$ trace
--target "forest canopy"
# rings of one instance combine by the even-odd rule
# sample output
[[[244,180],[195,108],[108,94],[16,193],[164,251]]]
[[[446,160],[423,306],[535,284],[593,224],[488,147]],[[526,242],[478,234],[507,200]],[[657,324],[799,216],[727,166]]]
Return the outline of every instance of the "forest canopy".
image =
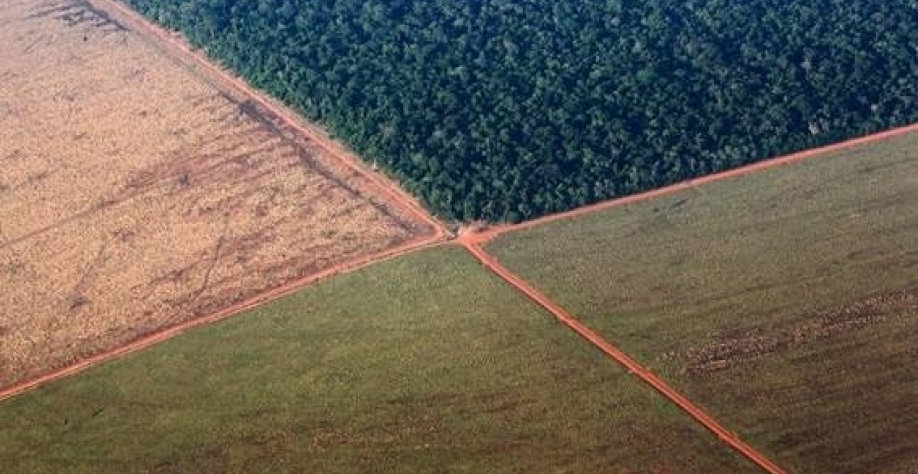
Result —
[[[181,31],[191,43],[243,77],[326,127],[364,157],[377,162],[440,216],[450,219],[521,220],[714,172],[784,153],[918,121],[918,0],[123,0],[165,27]]]

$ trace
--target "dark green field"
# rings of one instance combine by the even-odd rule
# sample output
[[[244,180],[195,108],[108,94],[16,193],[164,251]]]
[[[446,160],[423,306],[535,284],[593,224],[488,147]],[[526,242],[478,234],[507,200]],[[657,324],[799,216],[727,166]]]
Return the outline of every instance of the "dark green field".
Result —
[[[504,236],[487,249],[610,340],[628,350],[793,473],[918,473],[918,270],[918,134],[913,134],[759,173],[710,184],[676,194]]]
[[[214,326],[210,326],[0,404],[0,464],[2,473],[295,473],[458,473],[727,473],[756,471],[673,407],[487,273],[459,248],[444,248],[419,253],[321,283],[302,292]]]

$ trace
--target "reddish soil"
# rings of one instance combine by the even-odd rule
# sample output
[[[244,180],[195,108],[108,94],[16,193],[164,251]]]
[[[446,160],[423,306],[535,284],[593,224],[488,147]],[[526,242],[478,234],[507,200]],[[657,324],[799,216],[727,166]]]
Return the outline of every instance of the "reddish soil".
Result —
[[[489,270],[555,316],[560,321],[674,403],[730,446],[767,472],[777,474],[787,472],[721,425],[710,415],[694,404],[632,358],[577,320],[559,305],[501,265],[495,258],[484,251],[483,246],[497,236],[591,213],[671,194],[705,184],[752,173],[787,164],[918,131],[918,123],[826,146],[783,156],[642,193],[595,204],[519,224],[488,226],[481,223],[461,229],[458,241]],[[792,341],[778,341],[752,334],[738,337],[716,347],[708,347],[689,355],[695,362],[694,371],[701,372],[726,369],[731,363],[721,356],[728,355],[743,359],[778,350],[788,343],[801,343],[806,340],[864,325],[879,317],[877,307],[882,305],[898,307],[904,304],[914,304],[914,294],[885,295],[825,316],[818,324],[799,328],[789,335]]]
[[[170,34],[148,23],[119,4],[108,0],[92,0],[96,4],[117,15],[121,21],[167,44],[222,81],[248,94],[258,105],[282,118],[288,126],[319,144],[349,168],[375,183],[392,203],[409,209],[436,230],[434,235],[355,260],[335,265],[321,272],[295,281],[207,316],[188,321],[165,330],[139,339],[113,350],[90,357],[62,369],[0,391],[0,401],[52,380],[73,374],[106,360],[138,350],[181,333],[188,329],[219,320],[295,290],[315,280],[403,253],[423,245],[430,245],[443,239],[446,233],[441,225],[421,209],[416,202],[383,178],[367,172],[360,163],[332,142],[318,130],[304,125],[276,105],[253,92],[245,84],[209,63]],[[516,225],[495,227],[478,232],[468,232],[460,236],[459,242],[491,271],[551,313],[560,321],[674,403],[730,446],[769,473],[782,474],[786,472],[722,426],[718,422],[632,358],[575,319],[560,306],[505,268],[480,247],[497,235],[668,194],[702,184],[745,174],[917,130],[918,124],[829,146],[757,163],[752,165],[677,184],[664,188],[602,203]]]
[[[291,282],[203,317],[193,319],[146,336],[138,338],[127,344],[81,359],[70,365],[0,389],[0,401],[11,398],[50,382],[76,374],[96,365],[149,347],[177,336],[191,329],[214,323],[297,291],[310,284],[342,273],[355,270],[379,262],[384,261],[427,246],[436,245],[437,241],[420,245],[415,242],[409,242],[402,245],[388,249],[386,251],[335,265],[322,271]]]

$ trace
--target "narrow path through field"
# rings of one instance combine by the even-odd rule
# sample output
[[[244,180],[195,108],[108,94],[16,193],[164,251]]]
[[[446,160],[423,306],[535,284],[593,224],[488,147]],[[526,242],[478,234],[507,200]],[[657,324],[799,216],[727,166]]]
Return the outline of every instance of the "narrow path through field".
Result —
[[[137,31],[167,46],[176,54],[180,54],[225,84],[245,94],[254,102],[282,120],[292,129],[318,144],[343,165],[373,183],[379,193],[390,203],[404,208],[432,227],[434,233],[378,253],[344,263],[292,282],[214,313],[138,339],[126,345],[96,355],[42,376],[0,389],[0,400],[7,399],[54,380],[74,374],[105,361],[145,348],[178,335],[190,329],[212,323],[295,291],[315,281],[442,242],[449,234],[443,225],[423,209],[416,201],[388,179],[370,171],[353,156],[318,130],[303,124],[279,107],[253,90],[242,81],[210,63],[173,36],[122,5],[112,0],[91,0],[93,4],[117,13],[119,17]],[[658,391],[715,434],[724,442],[771,474],[782,474],[786,472],[721,425],[714,419],[636,361],[575,319],[561,307],[508,270],[482,249],[482,244],[501,234],[669,194],[699,185],[761,170],[918,130],[918,123],[908,126],[828,146],[773,159],[736,169],[680,183],[644,193],[604,202],[516,225],[495,227],[478,234],[470,233],[461,236],[459,242],[487,268],[558,318],[563,323]]]
[[[459,242],[489,270],[525,295],[540,306],[554,315],[557,319],[645,382],[680,408],[713,433],[726,444],[743,455],[770,474],[787,474],[784,470],[717,422],[713,417],[676,391],[665,382],[628,355],[607,341],[575,318],[559,305],[504,267],[492,256],[484,251],[481,245],[487,241],[488,235],[466,233],[459,237]]]
[[[725,443],[771,474],[787,473],[783,469],[721,425],[712,417],[635,360],[570,315],[566,310],[519,277],[504,267],[492,256],[483,250],[483,245],[502,234],[525,229],[671,194],[705,184],[764,170],[874,142],[918,131],[918,123],[821,147],[807,150],[755,163],[742,167],[678,183],[665,187],[638,194],[610,200],[514,225],[500,225],[461,233],[457,240],[489,270],[555,316],[561,322],[651,386],[674,403],[717,436]]]
[[[683,396],[637,361],[616,347],[585,325],[573,317],[562,307],[521,278],[502,266],[497,259],[486,252],[483,247],[491,240],[505,233],[528,229],[558,221],[580,217],[584,215],[689,190],[704,192],[703,185],[793,163],[804,159],[830,156],[830,154],[912,133],[918,133],[918,123],[909,125],[825,146],[774,158],[735,169],[678,183],[643,193],[603,202],[513,225],[498,225],[490,228],[472,229],[460,234],[459,242],[488,269],[532,300],[553,314],[558,320],[653,387],[712,432],[725,443],[749,459],[765,471],[773,474],[787,472],[728,430],[702,409]]]

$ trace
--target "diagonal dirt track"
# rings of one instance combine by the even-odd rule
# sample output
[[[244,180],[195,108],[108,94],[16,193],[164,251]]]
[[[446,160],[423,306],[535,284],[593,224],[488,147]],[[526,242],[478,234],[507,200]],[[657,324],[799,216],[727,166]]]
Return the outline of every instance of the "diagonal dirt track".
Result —
[[[485,236],[466,236],[459,241],[477,258],[493,272],[548,310],[573,330],[637,375],[688,413],[728,444],[771,474],[785,472],[720,425],[712,418],[642,366],[572,317],[562,308],[504,268],[479,246],[488,239],[502,233],[663,195],[700,184],[780,165],[829,151],[852,146],[918,129],[918,124],[856,140],[763,162],[743,168],[685,182],[655,191],[617,200],[610,201],[514,226],[499,227]],[[270,102],[251,91],[245,84],[210,64],[175,39],[136,18],[142,25],[137,29],[151,28],[146,32],[182,50],[189,55],[201,66],[220,76],[222,80],[251,95],[253,101],[285,120],[290,127],[319,144],[352,170],[366,176],[393,202],[412,210],[436,230],[434,236],[355,261],[291,283],[215,314],[160,332],[104,354],[98,355],[56,372],[0,392],[0,401],[51,380],[72,374],[103,361],[138,350],[181,333],[188,329],[213,322],[291,292],[318,279],[442,241],[446,234],[442,226],[401,190],[384,179],[369,172],[350,155],[327,138],[322,132],[301,124]],[[134,15],[122,6],[107,0],[92,0],[123,11],[123,15]]]
[[[821,147],[807,150],[766,160],[742,167],[678,183],[665,187],[638,194],[610,200],[514,225],[500,225],[479,230],[469,230],[460,234],[458,241],[489,270],[555,316],[561,322],[662,394],[717,436],[726,444],[749,459],[769,474],[786,474],[786,471],[721,425],[711,416],[628,355],[607,341],[571,315],[566,310],[499,263],[496,258],[484,251],[483,246],[489,241],[503,234],[547,224],[674,193],[708,183],[748,174],[810,158],[825,156],[830,153],[918,131],[918,123]]]
[[[459,238],[459,242],[489,270],[525,295],[540,306],[554,315],[557,319],[638,377],[672,402],[713,433],[726,444],[753,462],[769,474],[788,474],[783,469],[721,425],[709,414],[693,403],[635,360],[577,320],[559,305],[501,265],[497,260],[482,249],[481,244],[486,240],[472,234],[465,234]]]

